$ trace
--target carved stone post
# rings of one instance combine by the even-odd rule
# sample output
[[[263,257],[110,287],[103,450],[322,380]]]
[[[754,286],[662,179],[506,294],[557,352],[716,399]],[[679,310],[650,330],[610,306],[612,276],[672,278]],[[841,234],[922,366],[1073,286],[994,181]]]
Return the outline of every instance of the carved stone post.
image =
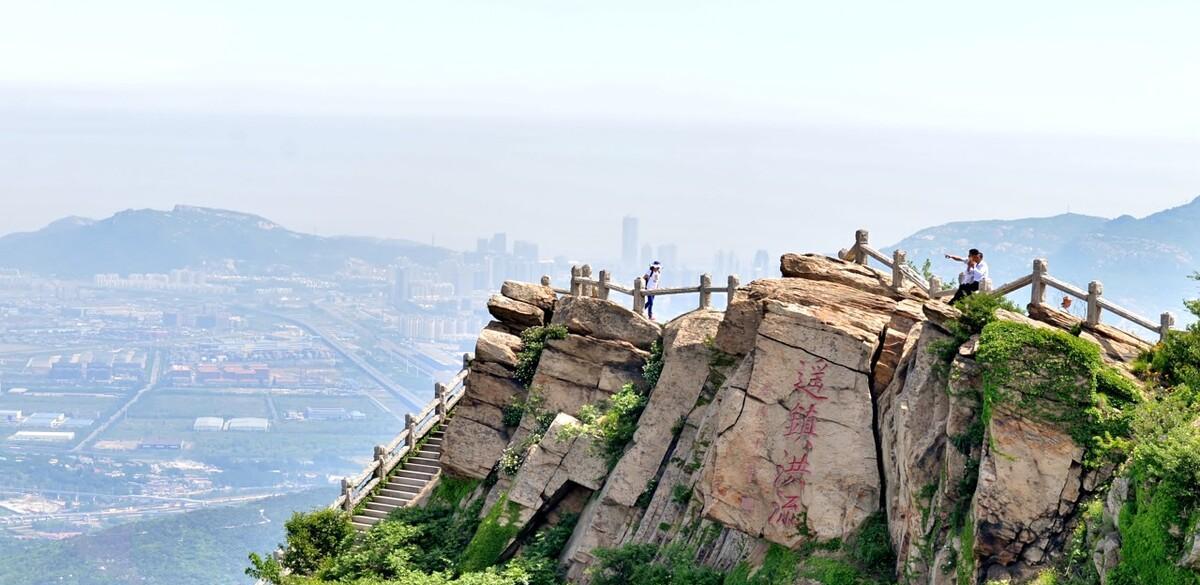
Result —
[[[572,296],[580,296],[582,284],[578,281],[582,274],[580,266],[571,266],[571,281],[569,289]]]
[[[416,423],[415,419],[411,413],[405,413],[405,425],[408,432],[407,434],[406,443],[410,449],[415,446],[416,440],[415,433]]]
[[[1091,281],[1088,286],[1087,307],[1087,316],[1086,320],[1087,324],[1093,326],[1100,323],[1101,315],[1100,299],[1103,293],[1103,284],[1099,281]]]
[[[540,284],[543,286],[547,286],[547,287],[551,286],[551,279],[549,275],[543,275],[540,280]]]
[[[638,315],[644,315],[645,304],[644,279],[640,276],[635,279],[633,286],[633,311]]]
[[[1046,302],[1046,286],[1044,281],[1044,277],[1048,272],[1048,261],[1040,258],[1033,261],[1030,305],[1044,305]]]
[[[437,404],[435,408],[439,421],[440,422],[445,420],[447,411],[446,402],[446,394],[447,388],[444,384],[439,382],[434,384],[434,393]]]
[[[587,297],[591,297],[595,296],[594,287],[589,283],[581,283],[581,294]],[[581,268],[581,277],[589,280],[592,276],[592,269],[589,264],[584,264]]]
[[[929,278],[928,284],[930,296],[933,297],[942,290],[942,282],[940,278],[935,275],[931,275]]]
[[[863,265],[867,264],[868,256],[865,249],[869,244],[869,232],[865,229],[861,229],[856,231],[855,235],[854,260],[857,263]]]
[[[464,353],[462,357],[462,367],[465,371],[469,369],[473,360],[473,357],[471,353]]]
[[[611,276],[608,270],[599,270],[599,283],[596,298],[604,299],[608,299],[610,291],[608,287],[610,282]]]
[[[893,253],[892,278],[892,288],[898,291],[902,290],[904,286],[904,273],[903,269],[906,263],[906,253],[902,250],[897,249]]]
[[[341,489],[344,500],[343,503],[343,508],[345,512],[352,513],[354,509],[354,504],[352,498],[352,490],[353,488],[347,478],[343,477],[341,481]]]
[[[990,292],[992,289],[992,282],[990,277],[986,277],[980,282],[980,286],[979,290],[982,292]]]
[[[374,448],[374,460],[379,464],[376,466],[375,477],[381,480],[386,476],[385,464],[387,457],[387,452],[384,446],[380,445],[376,445]]]
[[[1166,340],[1171,330],[1175,323],[1175,319],[1172,313],[1168,312],[1165,312],[1160,315],[1160,342]]]
[[[711,279],[711,275],[705,273],[700,276],[699,301],[699,309],[708,309],[711,305],[711,288],[712,284]]]
[[[727,290],[726,307],[730,306],[737,290],[740,285],[739,279],[737,275],[729,275],[727,281]]]

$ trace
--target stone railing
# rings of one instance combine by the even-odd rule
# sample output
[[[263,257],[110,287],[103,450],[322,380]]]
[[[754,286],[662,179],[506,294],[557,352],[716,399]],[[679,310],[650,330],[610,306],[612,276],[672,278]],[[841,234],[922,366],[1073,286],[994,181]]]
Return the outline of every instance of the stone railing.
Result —
[[[729,275],[724,286],[713,286],[711,274],[700,274],[699,285],[692,287],[682,287],[647,289],[644,277],[637,277],[629,288],[611,281],[611,271],[600,270],[596,278],[592,278],[592,267],[585,265],[571,267],[572,276],[570,289],[553,288],[555,292],[562,295],[583,296],[609,300],[611,291],[632,296],[632,309],[636,314],[643,315],[646,297],[685,294],[699,294],[698,308],[705,309],[711,306],[712,293],[725,293],[730,300],[741,283],[736,275]],[[541,281],[542,286],[551,286],[550,276],[542,276]]]
[[[1090,281],[1086,291],[1049,275],[1046,259],[1034,259],[1032,265],[1032,272],[1000,286],[992,286],[990,279],[981,284],[980,290],[999,295],[1007,295],[1028,286],[1031,290],[1030,305],[1045,305],[1047,287],[1056,289],[1087,303],[1085,323],[1090,326],[1099,325],[1103,311],[1107,311],[1139,326],[1157,334],[1159,340],[1164,340],[1176,322],[1171,312],[1162,312],[1157,323],[1103,298],[1103,284],[1098,281]],[[890,258],[869,245],[868,230],[858,230],[855,234],[855,244],[850,248],[839,251],[841,259],[867,265],[870,259],[874,259],[888,268],[892,275],[892,287],[898,290],[904,287],[906,282],[935,298],[954,296],[955,288],[945,289],[940,279],[935,276],[926,280],[908,265],[904,250],[895,250]]]
[[[405,428],[387,444],[375,446],[373,460],[359,474],[344,478],[341,483],[341,493],[329,508],[351,512],[364,500],[368,498],[376,486],[385,481],[389,475],[430,431],[446,420],[448,413],[464,395],[466,378],[472,358],[471,354],[463,354],[463,368],[453,377],[445,383],[434,383],[435,396],[419,413],[405,415]]]

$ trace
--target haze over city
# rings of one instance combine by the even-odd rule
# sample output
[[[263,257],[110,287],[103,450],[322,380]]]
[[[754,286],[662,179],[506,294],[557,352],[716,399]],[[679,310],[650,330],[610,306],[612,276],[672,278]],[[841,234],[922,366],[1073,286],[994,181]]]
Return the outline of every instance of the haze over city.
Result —
[[[1164,468],[1200,469],[1198,376],[1200,252],[1200,2],[887,2],[472,0],[453,2],[51,0],[6,5],[0,28],[0,585],[364,585],[486,583],[497,585],[621,584],[786,585],[805,583],[1024,583],[1086,585],[1194,584],[1200,572],[1199,493],[1147,499]],[[1136,462],[1163,452],[1171,465]]]

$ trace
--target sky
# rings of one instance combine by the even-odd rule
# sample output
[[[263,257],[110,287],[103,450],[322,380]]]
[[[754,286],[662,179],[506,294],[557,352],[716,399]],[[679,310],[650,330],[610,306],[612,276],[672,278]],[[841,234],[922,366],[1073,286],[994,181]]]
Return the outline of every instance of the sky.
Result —
[[[66,214],[102,217],[124,208],[203,205],[255,212],[299,230],[401,237],[464,248],[493,230],[540,242],[544,251],[582,257],[617,253],[621,216],[641,216],[645,240],[680,244],[686,257],[705,258],[717,249],[829,250],[865,226],[883,243],[945,221],[1051,215],[1068,211],[1106,216],[1147,214],[1200,196],[1200,37],[1193,33],[1200,9],[1196,2],[836,2],[577,2],[177,2],[11,2],[0,30],[0,233],[34,229]]]

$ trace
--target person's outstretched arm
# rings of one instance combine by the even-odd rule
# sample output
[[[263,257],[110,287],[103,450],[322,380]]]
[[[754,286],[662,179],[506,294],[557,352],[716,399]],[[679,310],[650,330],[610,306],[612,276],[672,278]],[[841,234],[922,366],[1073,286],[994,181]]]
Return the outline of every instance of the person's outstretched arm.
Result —
[[[959,262],[965,262],[965,259],[962,257],[950,254],[946,254],[945,257],[952,260]]]

